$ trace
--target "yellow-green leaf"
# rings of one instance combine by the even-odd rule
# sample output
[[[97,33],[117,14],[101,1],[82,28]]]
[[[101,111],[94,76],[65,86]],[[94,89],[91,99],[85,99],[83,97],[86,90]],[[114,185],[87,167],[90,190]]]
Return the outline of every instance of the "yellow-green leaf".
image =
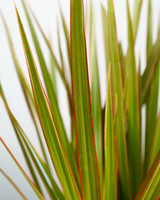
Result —
[[[71,11],[70,9],[71,15],[71,42],[70,40],[71,48],[71,61],[72,87],[73,101],[75,125],[75,130],[77,142],[77,150],[79,166],[79,169],[81,181],[82,195],[83,199],[88,200],[94,200],[101,199],[101,195],[99,177],[97,158],[96,152],[94,131],[93,128],[93,122],[92,117],[90,93],[89,86],[87,63],[87,59],[85,39],[84,29],[83,6],[83,0],[75,1],[76,0],[71,0]]]
[[[108,0],[108,13],[109,21],[108,19],[109,27],[109,40],[110,54],[111,66],[112,64],[111,73],[111,81],[113,105],[113,109],[114,111],[116,107],[115,126],[115,132],[117,147],[118,164],[119,166],[120,180],[122,191],[123,199],[131,199],[131,191],[129,173],[128,163],[127,150],[125,134],[124,119],[123,97],[122,94],[122,81],[121,76],[122,78],[121,65],[119,56],[119,52],[117,40],[116,24],[115,20],[114,11],[113,0]],[[127,185],[128,187],[125,186]]]
[[[116,200],[117,198],[117,178],[116,159],[116,152],[115,141],[114,126],[112,101],[111,86],[111,82],[110,73],[111,64],[108,71],[108,76],[107,95],[106,105],[105,118],[105,127],[104,131],[105,137],[104,145],[105,149],[105,171],[104,188],[103,199],[109,199]]]
[[[156,125],[154,133],[153,142],[152,144],[150,157],[149,161],[149,165],[150,167],[153,162],[157,154],[160,149],[160,114],[159,114],[156,121]]]
[[[138,26],[139,24],[141,11],[143,0],[135,0],[134,4],[134,8],[133,23],[133,30],[134,38],[136,39],[137,34],[138,30]]]
[[[108,36],[108,16],[106,11],[104,7],[103,6],[102,4],[101,7],[102,18],[103,26],[103,33],[104,41],[105,53],[106,65],[106,69],[108,69],[110,62],[109,51]]]
[[[137,199],[144,200],[155,200],[159,199],[160,195],[160,151],[159,151],[155,160],[152,166],[147,174],[147,175],[138,192],[135,198],[135,200],[139,200]]]
[[[95,22],[93,7],[93,3],[91,0],[90,11],[90,60],[91,80],[91,99],[92,107],[93,121],[95,137],[96,147],[98,163],[100,180],[101,189],[102,189],[103,181],[103,170],[102,151],[102,130],[101,111],[101,104],[99,78],[98,66],[97,57],[96,37],[95,30],[95,25],[94,20]]]
[[[38,75],[36,67],[30,48],[20,17],[18,13],[17,8],[16,10],[17,18],[23,46],[27,65],[33,92],[37,110],[39,118],[48,148],[53,163],[59,179],[62,186],[65,194],[68,199],[80,199],[80,195],[70,166],[68,160],[64,151],[64,148],[59,134],[55,124],[49,103]]]
[[[1,141],[3,145],[11,157],[18,167],[21,172],[24,176],[29,184],[32,188],[34,192],[35,192],[37,196],[40,200],[44,200],[44,198],[35,185],[32,181],[28,176],[20,165],[15,158],[8,147],[7,146],[2,139],[1,137],[0,139],[0,143]]]
[[[10,177],[1,169],[0,168],[0,173],[4,174],[3,175],[11,184],[19,194],[20,195],[22,199],[27,200],[27,199],[20,189],[18,187]]]

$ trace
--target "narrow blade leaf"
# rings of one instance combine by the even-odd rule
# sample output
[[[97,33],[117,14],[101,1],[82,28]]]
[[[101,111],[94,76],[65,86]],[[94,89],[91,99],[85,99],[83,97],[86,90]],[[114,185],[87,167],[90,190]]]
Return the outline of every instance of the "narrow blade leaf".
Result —
[[[35,104],[31,88],[24,75],[17,59],[15,51],[13,45],[10,33],[6,23],[2,15],[2,18],[6,32],[9,44],[9,45],[11,52],[14,63],[17,73],[22,89],[27,105],[32,118],[33,122],[34,123],[37,134],[39,141],[42,152],[46,162],[48,165],[48,161],[42,140],[36,119],[37,112],[34,111],[36,111]]]
[[[108,0],[108,13],[109,21],[108,19],[109,25],[109,38],[110,54],[111,66],[112,64],[111,73],[111,80],[113,105],[113,109],[114,111],[116,106],[117,107],[115,119],[115,132],[117,147],[118,160],[120,177],[121,186],[122,186],[123,199],[131,199],[130,181],[129,176],[128,160],[127,155],[127,151],[125,134],[124,119],[123,99],[122,92],[122,81],[121,77],[122,77],[120,60],[119,56],[119,52],[117,40],[116,27],[114,12],[113,0]],[[117,103],[116,101],[117,98]],[[127,185],[128,187],[125,186]]]
[[[137,194],[135,198],[135,200],[142,199],[140,200],[150,199],[155,200],[159,199],[160,195],[160,186],[159,188],[160,182],[160,153],[159,151],[155,160],[146,177]]]
[[[138,26],[139,24],[141,11],[143,0],[135,0],[134,5],[134,9],[133,24],[133,30],[134,38],[136,39],[137,34],[138,30]]]
[[[98,163],[100,180],[101,190],[103,182],[102,179],[103,175],[102,174],[103,170],[102,151],[102,130],[101,111],[101,105],[100,90],[99,75],[98,68],[97,55],[96,40],[95,29],[95,25],[94,21],[95,21],[94,17],[93,4],[91,0],[90,11],[90,60],[91,80],[91,99],[92,107],[93,121],[95,137],[96,147]]]
[[[150,87],[151,81],[152,80],[155,69],[158,65],[158,64],[160,57],[160,37],[159,35],[156,42],[153,46],[151,52],[149,55],[147,62],[147,65],[143,74],[142,79],[142,87],[141,91],[142,93],[141,104],[142,106],[145,101]]]
[[[10,177],[1,169],[0,170],[0,171],[3,175],[11,184],[19,194],[22,198],[22,199],[27,200],[27,199],[20,189],[18,187]]]
[[[145,170],[147,170],[149,159],[151,151],[151,149],[153,141],[154,133],[156,124],[156,120],[158,108],[158,104],[159,82],[160,75],[159,70],[160,66],[159,63],[158,63],[155,69],[153,79],[150,88],[149,95],[147,99],[146,110],[146,129],[145,146]]]
[[[147,58],[148,56],[149,55],[152,48],[152,3],[151,2],[153,1],[149,0],[148,3],[148,19],[147,34]]]
[[[62,186],[65,194],[68,199],[79,199],[80,197],[78,189],[69,164],[68,160],[64,151],[64,150],[60,136],[56,128],[51,110],[46,96],[38,75],[36,67],[30,48],[28,41],[26,37],[22,23],[19,15],[17,9],[16,10],[17,18],[23,46],[27,65],[33,92],[39,119],[40,120],[44,135],[52,161]]]
[[[77,150],[79,166],[79,169],[81,180],[82,193],[83,199],[90,200],[94,200],[101,199],[100,184],[99,179],[98,166],[96,152],[94,133],[93,126],[91,106],[89,85],[87,63],[87,59],[85,41],[84,27],[83,4],[83,0],[75,1],[76,0],[71,0],[71,42],[70,40],[71,48],[71,65],[72,83],[73,103],[74,111],[75,129],[77,144]]]
[[[103,26],[103,33],[104,41],[105,53],[106,65],[106,69],[108,69],[110,62],[109,51],[108,36],[108,16],[106,11],[104,7],[103,6],[102,4],[101,7],[102,18]]]
[[[103,199],[109,199],[116,200],[117,198],[117,176],[116,161],[115,142],[114,128],[113,117],[112,98],[111,91],[111,87],[110,70],[111,66],[110,64],[108,75],[107,95],[106,107],[105,116],[105,127],[104,131],[105,137],[105,177],[105,183],[104,194]]]
[[[151,165],[156,157],[157,154],[160,149],[160,113],[157,118],[155,131],[154,132],[154,136],[152,145],[150,157],[149,164]]]
[[[13,160],[16,164],[20,170],[21,172],[24,176],[29,184],[32,188],[34,192],[35,192],[37,196],[40,200],[44,200],[44,198],[35,185],[28,176],[20,165],[15,158],[11,152],[2,139],[1,137],[0,139],[0,143],[1,141],[3,145]]]
[[[58,105],[57,100],[55,93],[50,76],[45,62],[41,48],[37,37],[32,23],[31,19],[24,3],[22,0],[23,4],[27,18],[31,32],[34,43],[38,57],[42,72],[46,88],[50,104],[51,110],[53,115],[54,121],[56,125],[57,130],[60,135],[61,140],[65,151],[67,156],[75,178],[78,185],[79,185],[78,167],[77,166],[73,156],[70,155],[72,155],[71,150],[67,136],[62,119]]]
[[[128,117],[129,122],[128,127],[129,125],[128,136],[128,150],[129,164],[131,183],[133,196],[136,194],[140,184],[141,172],[141,150],[140,143],[141,145],[140,138],[140,121],[139,104],[139,100],[138,93],[139,95],[138,84],[138,79],[136,71],[135,57],[134,48],[134,43],[133,36],[131,19],[128,0],[127,1],[127,6],[128,26],[128,46],[129,44],[128,53],[129,62],[128,60],[129,74],[128,84],[129,84],[128,90],[129,94]]]

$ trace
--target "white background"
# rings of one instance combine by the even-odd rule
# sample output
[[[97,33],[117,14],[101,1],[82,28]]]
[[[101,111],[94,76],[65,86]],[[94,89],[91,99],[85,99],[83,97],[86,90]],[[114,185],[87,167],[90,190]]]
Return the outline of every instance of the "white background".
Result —
[[[35,146],[39,151],[39,146],[36,138],[33,124],[30,118],[16,73],[10,52],[3,25],[0,18],[0,81],[4,90],[7,100],[12,111]],[[69,28],[69,11],[70,5],[69,0],[27,0],[38,19],[47,36],[50,36],[52,40],[54,50],[58,60],[60,61],[57,48],[57,27],[56,29],[57,19],[60,23],[60,16],[58,10],[58,6],[60,3]],[[16,51],[19,60],[28,80],[27,68],[25,63],[24,56],[20,39],[13,1],[11,0],[0,0],[0,9],[6,20],[10,30]],[[0,99],[0,136],[8,146],[22,166],[28,173],[26,165],[19,146],[9,119],[2,102]],[[104,104],[106,87],[106,78],[104,54],[103,38],[102,29],[100,9],[100,3],[101,1],[106,8],[107,1],[95,0],[96,27],[98,54],[98,58],[100,77],[102,104]],[[29,199],[36,199],[34,194],[7,153],[0,143],[0,167],[12,177],[24,192]],[[148,0],[144,0],[142,10],[139,31],[135,49],[137,61],[140,54],[141,58],[142,72],[146,63],[145,49],[146,47],[146,36],[147,14],[147,6]],[[118,31],[118,38],[122,43],[124,51],[126,52],[127,46],[127,32],[126,9],[126,5],[125,7],[126,0],[114,0]],[[58,87],[60,106],[67,132],[69,132],[69,117],[67,107],[67,105],[64,100],[66,97],[62,83],[58,80]],[[4,179],[0,173],[0,198],[5,199],[19,199],[19,197],[15,191],[5,179]],[[155,41],[157,35],[159,11],[160,11],[160,0],[152,0],[153,12],[153,41]],[[38,65],[37,59],[28,27],[28,26],[20,0],[14,0],[17,6],[33,52],[37,65]],[[49,62],[49,56],[48,51],[40,35],[39,36],[47,64]],[[60,31],[62,42],[62,47],[66,58],[66,54],[64,42],[64,35],[60,26]],[[130,0],[131,15],[133,12],[133,8],[134,0]]]

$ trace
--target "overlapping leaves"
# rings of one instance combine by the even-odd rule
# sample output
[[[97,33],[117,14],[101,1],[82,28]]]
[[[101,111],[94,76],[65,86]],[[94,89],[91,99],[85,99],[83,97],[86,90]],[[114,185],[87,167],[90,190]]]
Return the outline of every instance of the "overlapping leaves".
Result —
[[[46,197],[41,185],[45,188],[50,199],[70,200],[83,199],[85,200],[96,199],[157,199],[160,195],[160,159],[159,155],[160,143],[160,114],[158,114],[159,70],[160,50],[160,35],[158,34],[155,44],[153,44],[152,35],[152,1],[148,0],[148,14],[147,45],[146,52],[147,56],[145,72],[142,75],[139,67],[139,73],[136,66],[136,58],[134,50],[137,35],[143,0],[135,0],[133,18],[130,13],[129,2],[130,1],[126,0],[127,9],[128,39],[128,49],[125,55],[121,42],[117,38],[117,32],[113,0],[108,0],[108,11],[101,5],[103,33],[104,38],[107,81],[107,86],[106,105],[102,107],[100,87],[100,67],[98,63],[96,36],[95,11],[92,0],[90,2],[90,15],[86,14],[86,19],[84,19],[84,13],[83,0],[71,0],[70,20],[70,32],[62,11],[60,8],[60,13],[65,39],[67,56],[69,67],[67,67],[64,58],[58,24],[58,45],[60,57],[60,65],[52,48],[52,42],[48,39],[34,14],[26,4],[24,0],[21,1],[23,5],[36,51],[44,82],[44,87],[39,77],[38,71],[20,16],[16,7],[15,8],[25,57],[31,84],[31,88],[24,75],[14,49],[10,33],[4,18],[2,18],[6,32],[15,66],[25,99],[33,121],[43,155],[43,159],[39,154],[32,144],[13,114],[9,107],[3,91],[2,86],[0,86],[0,95],[3,101],[10,119],[27,164],[31,174],[31,178],[26,174],[14,157],[5,143],[1,140],[3,145],[13,159],[39,199],[45,199]],[[66,91],[70,117],[72,138],[71,143],[68,139],[60,111],[58,101],[58,87],[56,78],[57,71],[60,76]],[[50,69],[48,67],[32,20],[36,20],[35,21],[49,50],[50,56]],[[142,121],[141,110],[143,105],[146,105],[145,156],[144,163],[142,158],[141,135],[141,127]],[[22,198],[26,199],[25,195],[7,175],[2,169],[1,172],[17,191]],[[51,167],[55,168],[61,187],[59,187],[54,178],[52,172]],[[89,44],[89,56],[87,56],[86,41],[87,30],[89,32],[90,37]],[[86,27],[90,19],[90,27]],[[43,146],[45,141],[47,149]],[[90,69],[88,71],[88,59]],[[47,156],[49,151],[50,158]]]

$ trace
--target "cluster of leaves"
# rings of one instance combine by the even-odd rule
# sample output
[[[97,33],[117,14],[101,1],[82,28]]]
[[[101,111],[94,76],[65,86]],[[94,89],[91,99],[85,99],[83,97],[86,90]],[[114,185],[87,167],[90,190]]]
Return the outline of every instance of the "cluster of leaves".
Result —
[[[69,68],[66,67],[59,39],[59,50],[61,63],[58,62],[52,49],[52,45],[46,36],[33,13],[26,5],[26,3],[22,0],[23,5],[35,47],[43,77],[44,83],[44,87],[39,77],[35,62],[16,6],[15,7],[19,28],[31,84],[31,88],[24,75],[17,58],[12,42],[11,36],[5,20],[2,16],[12,55],[15,66],[26,102],[35,126],[43,156],[43,159],[34,147],[11,111],[7,103],[2,87],[0,85],[0,95],[4,103],[31,174],[30,179],[18,163],[5,143],[1,140],[2,143],[17,165],[36,194],[39,199],[45,199],[45,194],[42,187],[44,185],[50,199],[61,199],[74,200],[83,199],[87,200],[110,199],[158,199],[160,195],[160,116],[157,112],[158,108],[159,70],[160,66],[159,62],[160,56],[160,33],[154,45],[152,41],[152,17],[151,0],[149,0],[148,11],[147,48],[146,47],[147,60],[147,64],[144,72],[141,76],[141,68],[137,73],[135,60],[134,45],[136,40],[142,4],[143,0],[135,0],[133,21],[131,18],[128,0],[126,0],[127,10],[128,32],[128,49],[125,56],[120,42],[117,41],[117,35],[115,18],[113,0],[108,0],[108,12],[101,5],[105,51],[107,78],[107,90],[106,103],[103,109],[101,103],[96,43],[94,17],[92,1],[90,1],[90,25],[86,30],[90,30],[90,49],[89,53],[91,74],[88,73],[88,67],[85,36],[85,24],[83,6],[83,0],[70,0],[70,33],[64,17],[61,11],[61,18],[66,41]],[[71,143],[68,139],[58,104],[56,74],[58,72],[66,90],[71,122]],[[50,70],[47,66],[42,51],[33,23],[33,18],[39,29],[50,52],[51,58]],[[141,109],[144,104],[146,108],[145,155],[143,160],[141,153],[142,151],[141,142]],[[17,190],[23,199],[27,199],[24,195],[7,175],[4,171],[1,170],[3,174]],[[57,185],[51,170],[53,165],[58,177],[62,188]],[[71,81],[66,75],[68,69],[71,79]],[[47,150],[44,146],[44,140],[47,146]],[[43,136],[41,134],[40,126],[42,130]],[[46,151],[49,151],[49,158]]]

